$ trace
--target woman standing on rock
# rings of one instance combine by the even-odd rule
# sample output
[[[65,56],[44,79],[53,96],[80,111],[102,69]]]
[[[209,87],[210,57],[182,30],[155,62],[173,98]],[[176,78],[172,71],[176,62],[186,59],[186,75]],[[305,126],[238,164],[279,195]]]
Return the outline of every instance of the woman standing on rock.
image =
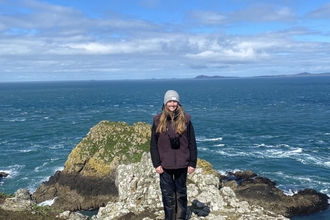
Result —
[[[197,159],[197,150],[194,129],[189,114],[184,113],[182,106],[180,105],[179,94],[173,90],[168,90],[164,96],[164,103],[162,112],[154,116],[152,130],[150,145],[150,151],[153,165],[155,168],[156,172],[160,174],[160,185],[166,220],[185,220],[187,213],[187,190],[186,185],[187,173],[191,174],[195,171]]]

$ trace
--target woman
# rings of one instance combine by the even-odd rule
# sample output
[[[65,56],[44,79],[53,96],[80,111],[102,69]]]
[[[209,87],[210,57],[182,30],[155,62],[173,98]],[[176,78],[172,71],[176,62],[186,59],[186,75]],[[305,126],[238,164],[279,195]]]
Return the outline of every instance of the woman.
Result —
[[[179,94],[173,90],[168,90],[164,96],[164,102],[162,112],[154,116],[152,130],[150,145],[150,151],[153,165],[157,173],[160,173],[160,185],[166,220],[185,220],[187,213],[187,190],[186,185],[187,173],[191,174],[195,171],[197,159],[197,150],[194,129],[190,119],[190,115],[184,113],[182,106],[180,105]]]

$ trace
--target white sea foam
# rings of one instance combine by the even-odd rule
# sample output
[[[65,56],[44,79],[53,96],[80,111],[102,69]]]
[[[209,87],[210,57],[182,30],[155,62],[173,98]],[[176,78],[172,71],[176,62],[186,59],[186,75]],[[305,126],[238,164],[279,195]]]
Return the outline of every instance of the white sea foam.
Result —
[[[9,178],[8,179],[17,177],[19,175],[19,171],[24,167],[26,166],[24,165],[15,165],[7,167],[10,169],[6,169],[0,170],[0,172],[4,172],[10,174],[5,178]]]
[[[64,166],[58,166],[60,167],[55,167],[53,170],[54,174],[56,171],[62,171],[64,168]]]
[[[4,170],[0,169],[0,172],[8,173],[8,174],[12,173],[12,170]]]
[[[328,188],[320,190],[320,192],[326,194],[330,197],[330,189]]]
[[[35,167],[34,171],[37,172],[39,172],[40,168],[41,168],[47,165],[48,163],[49,165],[49,162],[45,162],[40,166]]]
[[[226,151],[220,150],[216,150],[218,151],[214,151],[219,155],[221,155],[226,156],[230,155],[232,154],[228,154]]]
[[[207,139],[207,141],[222,141],[222,137],[218,137],[220,138],[215,138]]]
[[[330,188],[330,184],[326,183],[325,179],[319,179],[321,178],[316,175],[302,176],[293,176],[289,174],[282,171],[278,171],[280,172],[273,173],[275,179],[280,179],[284,180],[289,183],[283,184],[278,184],[277,188],[281,189],[284,193],[288,195],[292,195],[298,192],[303,189],[307,188],[311,188],[315,189],[320,192],[328,195],[330,193],[329,188]],[[267,175],[272,175],[271,173]],[[294,183],[294,185],[291,184]]]
[[[197,136],[196,141],[201,142],[209,142],[222,141],[222,137],[214,138],[208,138],[202,137],[198,137]]]
[[[210,152],[209,151],[211,150],[209,148],[203,147],[198,147],[198,151]]]
[[[254,144],[255,147],[272,147],[263,143],[259,144]]]
[[[51,158],[51,162],[53,162],[59,160],[61,158]]]
[[[278,136],[268,135],[261,135],[260,137],[269,139],[277,137]]]
[[[293,189],[289,189],[287,190],[283,190],[283,193],[288,196],[292,196],[299,193],[297,192],[299,191],[291,190]]]
[[[60,149],[64,148],[64,144],[55,144],[55,145],[48,147],[51,149]]]
[[[215,170],[220,174],[226,176],[229,171],[229,170]],[[242,170],[236,169],[232,170],[231,169],[230,172],[234,172],[233,173],[241,171]]]
[[[51,206],[54,202],[57,197],[53,198],[55,199],[47,200],[38,204],[38,206]]]
[[[316,165],[320,167],[330,168],[328,167],[330,167],[330,163],[329,161],[325,161],[325,158],[321,157],[318,157],[306,154],[303,154],[303,157],[299,158],[297,158],[297,161],[301,162],[303,164],[310,164],[314,166]]]
[[[324,165],[328,167],[330,167],[330,161],[326,162],[324,162]]]
[[[292,153],[302,153],[303,151],[303,149],[302,148],[299,148],[295,149],[289,152]]]
[[[303,151],[303,149],[301,148],[292,148],[291,150],[275,149],[270,149],[265,152],[267,152],[267,156],[277,158],[288,158],[293,156],[291,155],[296,155],[302,153]]]
[[[22,122],[26,121],[26,118],[15,118],[13,119],[4,119],[4,121],[13,122]]]
[[[18,152],[20,152],[24,153],[34,151],[31,149],[24,149],[22,150],[18,150]]]
[[[277,148],[283,147],[287,148],[290,148],[290,145],[286,144],[278,144],[274,146]]]

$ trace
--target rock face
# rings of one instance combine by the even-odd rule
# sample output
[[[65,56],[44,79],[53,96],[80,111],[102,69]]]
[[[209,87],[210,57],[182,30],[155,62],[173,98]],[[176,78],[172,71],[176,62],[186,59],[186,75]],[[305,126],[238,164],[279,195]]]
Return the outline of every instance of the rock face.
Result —
[[[149,153],[145,153],[142,157],[141,161],[137,163],[128,165],[118,165],[115,184],[118,189],[118,201],[110,201],[105,207],[101,207],[97,215],[92,217],[93,220],[138,219],[164,219],[163,207],[161,197],[161,192],[159,186],[159,176],[151,165],[151,161]],[[188,176],[187,184],[188,194],[188,204],[189,214],[188,218],[192,220],[197,219],[221,220],[230,219],[254,220],[257,219],[268,220],[272,219],[280,220],[286,218],[266,210],[260,206],[250,205],[245,201],[240,201],[236,196],[233,190],[229,187],[224,187],[220,189],[219,175],[214,171],[209,163],[203,160],[198,160],[196,171],[192,174]]]
[[[149,141],[151,133],[150,125],[139,122],[131,126],[123,122],[116,122],[102,121],[92,128],[87,135],[71,152],[64,166],[64,171],[58,171],[46,182],[39,187],[33,195],[37,199],[37,203],[56,198],[52,207],[69,211],[96,209],[104,205],[109,201],[115,201],[118,196],[118,192],[115,186],[115,180],[114,171],[119,164],[125,164],[139,161],[143,152],[149,151]]]
[[[27,189],[20,189],[16,191],[15,196],[16,197],[10,198],[6,198],[5,202],[4,203],[1,207],[2,209],[7,210],[14,211],[18,211],[31,210],[32,206],[37,204],[35,199],[30,193]]]
[[[324,210],[329,206],[328,201],[329,197],[325,194],[319,193],[312,189],[306,189],[298,192],[292,196],[287,196],[282,191],[275,187],[275,183],[267,178],[259,177],[254,173],[249,171],[240,172],[232,173],[227,176],[221,176],[222,186],[230,186],[233,190],[238,198],[246,201],[250,204],[261,206],[267,210],[271,210],[274,212],[290,218],[299,215],[305,215]]]
[[[70,153],[62,171],[58,171],[46,182],[39,187],[33,195],[38,203],[56,198],[52,206],[56,209],[75,211],[96,209],[100,208],[98,214],[92,218],[95,220],[112,219],[163,219],[164,216],[159,185],[159,177],[152,166],[149,153],[149,143],[151,132],[150,125],[143,123],[136,123],[131,126],[122,122],[116,122],[102,121],[91,129],[87,136]],[[276,188],[274,183],[266,178],[259,177],[251,171],[240,172],[224,177],[217,173],[207,161],[198,159],[196,171],[188,177],[187,184],[189,203],[189,219],[225,219],[229,220],[234,219],[250,220],[261,219],[285,219],[292,216],[308,214],[325,209],[328,205],[326,195],[310,190],[305,190],[294,196],[287,196],[281,191]]]

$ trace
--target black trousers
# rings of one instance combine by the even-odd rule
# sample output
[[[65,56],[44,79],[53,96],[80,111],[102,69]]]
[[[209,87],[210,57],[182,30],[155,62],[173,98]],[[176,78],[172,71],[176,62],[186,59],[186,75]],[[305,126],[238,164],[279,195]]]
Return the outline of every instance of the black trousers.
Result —
[[[187,213],[187,189],[186,185],[187,175],[187,167],[182,169],[163,169],[164,171],[160,176],[160,184],[165,215],[165,220],[185,220]]]

